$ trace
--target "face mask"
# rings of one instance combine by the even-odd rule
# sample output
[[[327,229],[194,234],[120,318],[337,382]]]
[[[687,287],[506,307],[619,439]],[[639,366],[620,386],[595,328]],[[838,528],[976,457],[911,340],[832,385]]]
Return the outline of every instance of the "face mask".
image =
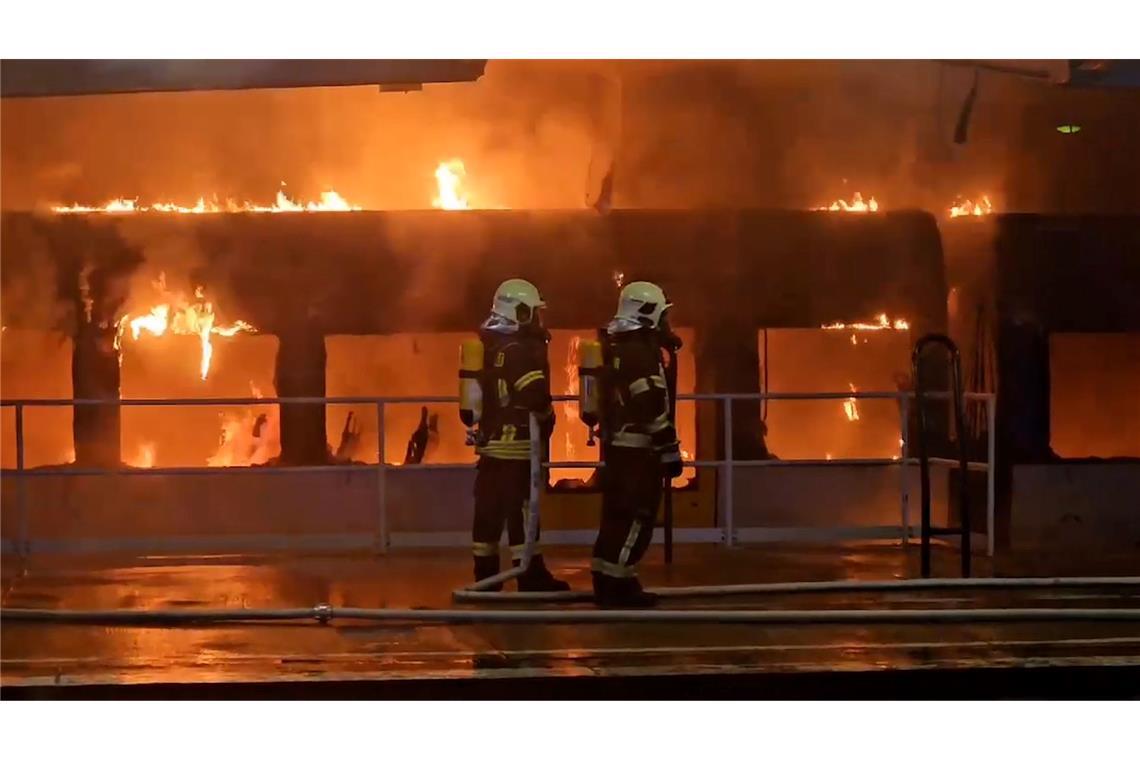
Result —
[[[673,351],[677,351],[682,347],[683,343],[673,330],[669,321],[669,311],[666,311],[661,317],[658,324],[658,329],[662,337],[663,345]]]

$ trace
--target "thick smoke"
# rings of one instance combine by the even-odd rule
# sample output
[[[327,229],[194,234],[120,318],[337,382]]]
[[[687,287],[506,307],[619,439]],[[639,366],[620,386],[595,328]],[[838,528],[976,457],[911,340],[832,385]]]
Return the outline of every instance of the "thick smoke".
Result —
[[[484,77],[475,83],[429,85],[421,92],[384,94],[367,87],[257,91],[147,94],[3,101],[3,207],[30,208],[50,202],[99,202],[118,196],[192,203],[201,195],[270,201],[282,182],[293,197],[312,198],[329,187],[368,209],[428,208],[435,192],[434,169],[440,161],[459,157],[467,166],[467,186],[477,206],[522,208],[579,208],[594,199],[615,155],[614,203],[638,207],[759,206],[802,208],[857,191],[878,196],[885,208],[922,207],[941,213],[959,194],[991,193],[1000,208],[1031,211],[1136,210],[1139,190],[1091,181],[1098,174],[1112,178],[1136,169],[1139,100],[1132,92],[1071,90],[991,72],[982,73],[965,145],[954,144],[953,131],[975,74],[969,69],[928,62],[491,62]],[[1081,137],[1066,142],[1053,130],[1060,119],[1085,123]],[[1090,179],[1074,190],[1074,174]]]

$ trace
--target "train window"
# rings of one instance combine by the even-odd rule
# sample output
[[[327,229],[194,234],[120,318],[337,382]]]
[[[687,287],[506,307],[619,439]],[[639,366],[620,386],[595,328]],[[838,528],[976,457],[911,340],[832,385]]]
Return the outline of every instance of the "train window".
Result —
[[[1050,445],[1054,452],[1063,458],[1110,457],[1140,457],[1140,374],[1140,333],[1102,334],[1059,333],[1050,336]]]

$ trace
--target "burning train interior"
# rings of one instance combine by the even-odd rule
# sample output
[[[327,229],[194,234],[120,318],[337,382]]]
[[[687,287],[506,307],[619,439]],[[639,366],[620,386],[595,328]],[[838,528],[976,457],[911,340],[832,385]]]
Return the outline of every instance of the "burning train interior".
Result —
[[[962,345],[969,391],[999,394],[999,446],[1008,463],[1140,457],[1140,318],[1135,295],[1140,248],[1140,99],[1130,93],[1061,88],[998,73],[940,64],[863,62],[643,63],[492,61],[478,79],[395,93],[355,87],[80,96],[3,101],[3,399],[128,399],[453,397],[458,344],[484,317],[496,282],[519,273],[540,285],[547,300],[553,393],[578,394],[577,345],[610,317],[621,283],[653,278],[670,294],[681,339],[679,394],[908,391],[912,349],[920,334],[948,331]],[[474,462],[454,402],[391,402],[380,421],[375,403],[279,405],[31,406],[2,408],[3,468],[226,468],[295,465]],[[819,461],[899,459],[905,449],[898,401],[852,397],[741,402],[734,406],[731,435],[736,458]],[[677,427],[685,460],[714,460],[724,455],[725,425],[712,401],[679,401]],[[559,401],[551,454],[553,462],[597,460],[574,401]],[[693,494],[679,524],[715,527],[715,472],[689,466],[674,485]],[[590,469],[552,469],[549,488],[562,500],[590,490]],[[955,134],[959,106],[968,95],[973,105],[967,141]],[[1108,275],[1088,283],[1085,268],[1094,256]]]

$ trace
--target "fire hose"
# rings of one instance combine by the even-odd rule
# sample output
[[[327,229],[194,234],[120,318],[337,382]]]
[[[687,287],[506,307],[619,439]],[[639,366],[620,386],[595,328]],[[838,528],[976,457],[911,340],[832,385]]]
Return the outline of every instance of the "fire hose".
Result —
[[[1027,588],[1140,587],[1140,577],[1057,577],[1053,578],[931,578],[907,580],[855,581],[826,581],[653,588],[648,590],[663,598],[691,598],[769,594],[954,589],[1023,589]],[[458,603],[513,602],[573,603],[593,601],[593,593],[585,591],[543,592],[506,592],[485,590],[525,573],[533,556],[539,519],[539,506],[543,486],[542,443],[538,437],[532,437],[530,451],[531,477],[528,496],[524,551],[519,566],[454,591],[451,598]],[[638,620],[699,620],[681,617],[656,618],[648,611],[634,611]],[[604,617],[590,617],[601,611],[574,611],[575,620],[586,614],[588,619],[603,622],[612,619]],[[540,620],[558,620],[562,614],[547,610],[551,615]],[[532,430],[537,430],[537,420],[532,413],[529,421]],[[755,621],[782,622],[776,618],[759,618]],[[772,611],[724,611],[711,614],[730,612],[776,612]],[[666,610],[667,613],[697,611]],[[981,610],[964,610],[961,612],[985,612]],[[527,617],[519,622],[535,622]],[[1107,615],[1115,610],[1101,610]],[[846,610],[842,612],[863,612],[858,610]],[[872,610],[876,613],[894,611]],[[805,619],[796,622],[813,622]],[[927,612],[910,610],[905,612]]]
[[[842,609],[794,610],[684,609],[650,610],[536,609],[514,610],[338,608],[322,603],[309,608],[254,609],[94,610],[0,608],[2,622],[169,625],[233,622],[357,620],[402,623],[480,624],[713,623],[806,625],[810,624],[896,624],[1099,621],[1104,622],[1140,622],[1140,608],[985,608],[963,609]],[[802,582],[659,588],[651,590],[664,598],[695,598],[712,596],[946,589],[999,589],[1103,587],[1140,589],[1140,577],[1061,577],[1053,578],[945,578],[906,580]],[[542,443],[533,436],[530,453],[531,472],[524,550],[518,566],[453,592],[456,602],[512,601],[517,602],[579,602],[592,600],[590,592],[490,592],[485,589],[523,574],[534,556],[539,514],[539,500],[543,484]],[[537,421],[532,414],[531,425],[537,430]]]
[[[762,595],[918,591],[943,590],[1007,590],[1079,588],[1135,588],[1140,592],[1140,577],[1130,576],[1113,577],[1028,577],[1006,578],[943,578],[896,580],[871,580],[813,581],[678,587],[653,587],[648,590],[662,598],[688,599],[705,597]],[[497,593],[456,591],[452,597],[459,602],[587,602],[592,600],[592,593],[586,591]]]
[[[1070,608],[1030,608],[821,610],[489,610],[337,608],[321,603],[311,608],[164,610],[77,610],[9,608],[0,612],[2,622],[77,623],[112,625],[144,625],[315,620],[321,623],[342,620],[412,623],[463,624],[557,624],[639,623],[768,624],[900,624],[1097,621],[1104,622],[1140,622],[1140,609]]]
[[[672,335],[666,346],[666,352],[668,356],[668,364],[665,368],[666,391],[668,396],[668,418],[675,426],[676,416],[677,375],[677,356],[680,341]],[[667,565],[672,564],[673,558],[673,539],[674,517],[673,484],[672,479],[667,473],[663,480],[664,524],[664,560]]]

